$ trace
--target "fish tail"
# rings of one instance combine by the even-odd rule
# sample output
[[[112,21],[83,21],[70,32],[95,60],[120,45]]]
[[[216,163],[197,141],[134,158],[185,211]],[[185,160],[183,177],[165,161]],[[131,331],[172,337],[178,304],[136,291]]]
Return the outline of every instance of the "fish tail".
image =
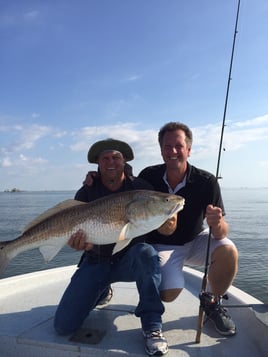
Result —
[[[6,253],[6,247],[8,244],[8,242],[0,242],[0,277],[1,277],[5,270],[8,264],[10,259],[9,259],[7,254]]]

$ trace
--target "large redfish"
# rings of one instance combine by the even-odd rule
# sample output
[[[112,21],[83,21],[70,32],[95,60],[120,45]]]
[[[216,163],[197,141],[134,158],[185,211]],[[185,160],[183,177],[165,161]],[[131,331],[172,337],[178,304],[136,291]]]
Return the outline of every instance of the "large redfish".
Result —
[[[39,216],[33,221],[27,225],[23,233],[17,238],[11,241],[0,242],[0,276],[11,259],[20,253],[38,247],[46,262],[50,261],[62,248],[68,241],[71,235],[81,228],[87,234],[87,242],[100,245],[116,243],[113,254],[124,248],[133,238],[147,233],[158,228],[169,218],[174,214],[183,209],[184,203],[184,198],[176,195],[147,190],[134,190],[107,196],[91,202],[87,203],[74,200],[68,200],[61,203],[50,209]]]

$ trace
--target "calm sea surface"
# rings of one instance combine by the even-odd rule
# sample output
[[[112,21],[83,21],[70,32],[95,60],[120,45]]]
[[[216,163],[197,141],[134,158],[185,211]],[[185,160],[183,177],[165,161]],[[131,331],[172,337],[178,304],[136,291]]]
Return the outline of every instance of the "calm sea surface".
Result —
[[[223,197],[227,214],[226,218],[230,225],[230,232],[229,237],[234,241],[238,248],[240,256],[239,265],[239,271],[234,283],[234,285],[268,304],[268,239],[267,235],[268,215],[268,188],[263,189],[222,189]],[[28,192],[8,193],[4,192],[0,193],[0,241],[11,240],[18,236],[24,227],[29,222],[45,210],[62,201],[69,198],[73,198],[75,192],[69,191],[52,192]],[[12,260],[6,270],[3,277],[9,277],[15,275],[56,267],[75,264],[78,262],[81,252],[77,252],[66,246],[58,254],[52,261],[46,264],[38,250],[34,250],[22,253]]]

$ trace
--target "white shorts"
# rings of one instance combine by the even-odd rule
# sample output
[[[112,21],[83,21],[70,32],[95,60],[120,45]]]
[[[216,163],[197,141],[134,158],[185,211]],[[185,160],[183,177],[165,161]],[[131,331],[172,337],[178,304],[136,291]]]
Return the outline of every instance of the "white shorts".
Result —
[[[158,251],[160,262],[162,278],[160,288],[160,290],[183,288],[184,286],[184,281],[183,266],[185,265],[205,267],[207,248],[207,246],[209,231],[210,230],[206,229],[199,234],[198,234],[194,240],[182,246],[172,245],[153,244],[154,248]],[[211,234],[210,249],[210,256],[217,247],[224,245],[230,245],[235,246],[231,240],[227,238],[216,240]]]

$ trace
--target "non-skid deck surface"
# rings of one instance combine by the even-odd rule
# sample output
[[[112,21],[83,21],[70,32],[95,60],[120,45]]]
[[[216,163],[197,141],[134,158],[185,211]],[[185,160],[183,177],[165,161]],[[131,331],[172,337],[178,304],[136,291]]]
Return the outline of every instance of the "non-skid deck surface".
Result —
[[[75,335],[66,337],[58,336],[53,329],[53,317],[59,300],[73,272],[76,267],[66,267],[0,280],[0,357],[44,357],[125,356],[146,356],[139,320],[134,314],[138,299],[137,290],[134,283],[118,283],[113,285],[114,295],[109,305],[94,310],[86,320],[82,328]],[[236,336],[227,338],[220,336],[209,321],[203,327],[200,344],[196,344],[195,340],[199,302],[198,295],[201,283],[200,275],[194,275],[192,270],[187,270],[185,274],[186,278],[186,288],[175,302],[165,304],[166,311],[163,316],[163,331],[169,343],[169,357],[182,356],[268,356],[268,328],[262,321],[268,314],[266,305],[258,305],[258,301],[244,294],[238,289],[231,289],[230,298],[228,304],[242,304],[246,302],[254,304],[254,308],[236,307],[230,309],[231,314],[237,325],[238,332]],[[232,294],[240,295],[237,300]]]

